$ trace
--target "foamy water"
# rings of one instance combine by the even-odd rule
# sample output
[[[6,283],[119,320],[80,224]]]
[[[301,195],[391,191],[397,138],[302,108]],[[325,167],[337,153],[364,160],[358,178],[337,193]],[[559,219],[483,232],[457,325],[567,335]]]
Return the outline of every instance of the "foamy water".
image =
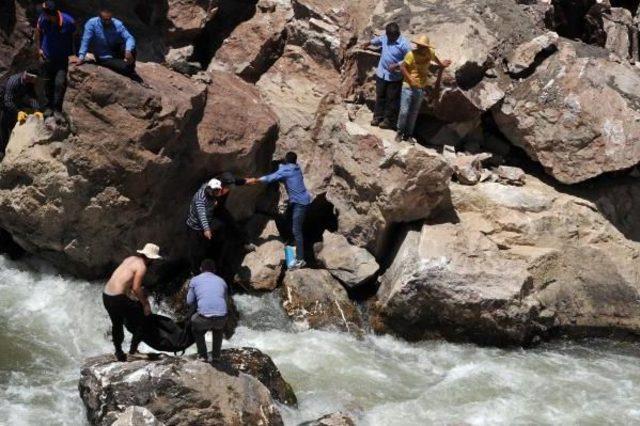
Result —
[[[436,342],[411,344],[386,336],[368,336],[360,340],[346,334],[315,331],[297,332],[282,312],[275,294],[264,297],[238,296],[236,300],[243,315],[242,325],[227,346],[254,346],[271,355],[285,377],[294,388],[301,404],[298,410],[282,408],[286,423],[291,425],[339,410],[348,412],[364,425],[468,424],[473,425],[516,424],[640,424],[640,345],[597,341],[556,344],[530,351],[490,349]],[[0,258],[0,425],[86,425],[85,413],[76,388],[83,358],[112,350],[106,333],[110,325],[101,301],[101,285],[61,278],[47,266],[16,264]]]

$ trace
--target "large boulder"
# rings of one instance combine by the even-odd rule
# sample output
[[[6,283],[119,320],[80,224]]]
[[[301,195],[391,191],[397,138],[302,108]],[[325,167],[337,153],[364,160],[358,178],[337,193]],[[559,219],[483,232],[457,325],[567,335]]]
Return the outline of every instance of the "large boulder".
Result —
[[[449,186],[452,170],[440,154],[419,145],[386,141],[367,133],[356,125],[349,123],[346,131],[340,133],[340,138],[334,142],[334,158],[333,175],[327,198],[335,207],[339,216],[339,233],[347,237],[350,242],[361,247],[365,247],[376,256],[381,255],[386,243],[386,238],[391,225],[406,222],[410,222],[427,218],[449,194]]]
[[[34,119],[15,129],[0,169],[0,223],[27,251],[40,254],[64,270],[92,278],[102,276],[114,264],[146,242],[156,242],[170,261],[185,257],[184,222],[192,194],[204,180],[217,172],[228,170],[241,174],[252,174],[266,171],[273,151],[276,129],[275,116],[240,79],[231,75],[217,75],[209,89],[157,64],[140,64],[138,70],[147,85],[141,85],[103,68],[90,65],[72,69],[64,108],[72,122],[73,133],[61,133]],[[228,202],[240,212],[251,213],[258,189],[243,191],[239,188]],[[250,128],[244,125],[251,117],[253,124]]]
[[[362,325],[362,318],[355,304],[349,300],[347,292],[337,280],[326,270],[301,269],[303,270],[288,271],[285,276],[282,290],[283,306],[287,314],[301,326],[316,329],[325,329],[360,333]]]
[[[92,425],[109,425],[115,416],[131,407],[142,407],[154,416],[156,421],[174,425],[188,425],[193,424],[206,425],[241,424],[283,425],[281,415],[268,389],[256,378],[242,372],[230,374],[219,370],[207,363],[197,360],[162,356],[157,360],[137,358],[125,363],[116,362],[110,354],[88,359],[82,369],[79,385],[80,395],[87,410],[87,417]],[[245,362],[241,356],[239,363]]]
[[[325,231],[322,237],[322,242],[318,243],[314,246],[316,258],[323,267],[327,270],[344,285],[350,288],[356,287],[369,281],[375,276],[379,269],[379,266],[374,256],[365,249],[351,245],[344,236],[326,231]]]
[[[245,79],[254,82],[258,80],[281,55],[285,44],[287,35],[286,26],[292,15],[291,5],[287,2],[278,2],[270,0],[260,0],[256,6],[256,11],[253,17],[237,26],[228,38],[226,38],[218,50],[209,66],[209,70],[220,69],[235,73]]]
[[[576,336],[592,335],[634,334],[640,332],[639,277],[640,269],[636,260],[640,253],[640,245],[628,240],[600,214],[591,202],[561,193],[531,177],[527,177],[526,185],[519,187],[490,183],[481,183],[474,187],[453,184],[451,198],[459,221],[424,225],[422,229],[408,232],[393,263],[381,279],[373,323],[378,330],[390,330],[409,339],[443,336],[449,339],[501,345],[526,345],[560,334]]]
[[[179,45],[188,44],[197,38],[204,29],[206,24],[210,21],[215,14],[219,1],[217,0],[168,0],[167,21],[168,21],[167,36],[169,43],[174,46]]]
[[[25,2],[20,2],[13,0],[8,0],[0,3],[0,83],[12,73],[20,71],[30,64],[35,63],[36,58],[35,51],[30,44],[30,38],[32,30],[29,24],[28,13],[32,12],[32,7]]]
[[[494,118],[503,134],[514,144],[524,149],[531,158],[541,163],[549,174],[564,184],[572,184],[589,179],[604,173],[629,168],[640,162],[640,146],[636,142],[640,135],[640,112],[637,105],[640,95],[640,74],[633,66],[608,60],[608,51],[597,48],[563,40],[559,45],[559,51],[541,63],[531,76],[515,84],[514,89],[508,93],[502,106],[494,110]]]

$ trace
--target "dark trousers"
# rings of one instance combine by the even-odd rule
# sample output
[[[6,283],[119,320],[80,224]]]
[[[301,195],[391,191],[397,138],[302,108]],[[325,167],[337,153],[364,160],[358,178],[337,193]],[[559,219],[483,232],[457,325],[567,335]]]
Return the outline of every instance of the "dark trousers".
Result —
[[[99,65],[108,68],[117,73],[123,75],[132,79],[136,81],[142,81],[142,80],[135,70],[136,56],[136,51],[133,52],[133,56],[134,60],[130,63],[127,63],[124,59],[124,49],[116,49],[118,53],[112,58],[107,59],[103,59],[97,58],[96,62]]]
[[[191,329],[196,342],[198,353],[200,357],[206,359],[207,357],[207,350],[205,338],[205,334],[209,331],[211,331],[213,335],[212,352],[212,358],[215,360],[219,358],[223,336],[223,331],[227,317],[214,317],[208,318],[196,313],[191,318]]]
[[[17,111],[11,109],[5,108],[0,110],[0,159],[4,156],[5,151],[10,138],[11,133],[17,122]]]
[[[45,92],[46,100],[45,107],[53,110],[61,112],[62,110],[64,98],[66,92],[67,86],[68,59],[66,57],[64,60],[50,61],[45,61],[42,66],[42,70],[45,80]]]
[[[288,209],[289,213],[287,214],[291,216],[292,232],[296,247],[296,256],[298,260],[304,260],[304,239],[303,230],[304,222],[308,206],[296,203],[290,203]]]
[[[385,121],[392,126],[396,123],[400,105],[400,98],[402,86],[402,81],[392,82],[376,77],[376,99],[374,111],[374,119],[381,121]]]
[[[112,296],[103,293],[103,302],[111,320],[112,324],[112,336],[113,342],[116,352],[122,352],[122,345],[124,338],[124,326],[126,325],[127,329],[132,332],[132,339],[130,347],[130,353],[136,352],[141,338],[145,318],[144,313],[144,309],[140,303],[131,299],[125,295],[120,295]]]

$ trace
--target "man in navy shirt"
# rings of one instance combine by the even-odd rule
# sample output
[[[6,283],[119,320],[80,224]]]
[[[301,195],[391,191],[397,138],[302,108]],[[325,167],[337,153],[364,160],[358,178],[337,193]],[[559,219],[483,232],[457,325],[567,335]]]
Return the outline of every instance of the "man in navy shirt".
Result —
[[[385,27],[385,35],[373,38],[366,46],[372,46],[381,47],[381,55],[376,74],[376,100],[374,112],[374,117],[371,125],[386,129],[392,129],[397,121],[403,77],[399,69],[399,64],[403,61],[406,54],[411,51],[412,47],[409,41],[400,34],[399,24],[391,23]]]
[[[113,18],[113,13],[109,7],[102,7],[98,17],[91,18],[86,22],[79,52],[77,65],[83,65],[87,54],[91,50],[95,57],[97,64],[108,68],[118,73],[129,77],[137,81],[141,81],[140,77],[136,74],[135,69],[136,41],[120,20]]]
[[[35,85],[39,76],[39,70],[36,68],[31,68],[23,72],[14,75],[9,78],[0,89],[0,159],[2,159],[12,131],[18,120],[19,113],[27,111],[31,112],[39,110],[40,107],[35,89]]]
[[[54,1],[45,1],[43,5],[43,11],[38,20],[35,33],[39,57],[42,63],[42,76],[45,80],[45,94],[46,98],[45,115],[49,115],[53,111],[61,112],[67,84],[68,58],[74,54],[73,38],[76,31],[76,25],[74,19],[69,15],[60,11]]]
[[[258,179],[247,179],[246,184],[251,185],[261,183],[268,184],[274,182],[280,182],[284,183],[289,199],[289,206],[287,210],[287,217],[291,217],[292,227],[292,232],[295,240],[296,248],[296,262],[291,269],[298,269],[306,266],[304,258],[304,244],[303,229],[304,221],[308,207],[311,203],[311,196],[306,187],[304,182],[304,178],[300,167],[297,163],[297,155],[293,152],[288,152],[285,156],[284,164],[281,164],[276,172],[262,177]]]

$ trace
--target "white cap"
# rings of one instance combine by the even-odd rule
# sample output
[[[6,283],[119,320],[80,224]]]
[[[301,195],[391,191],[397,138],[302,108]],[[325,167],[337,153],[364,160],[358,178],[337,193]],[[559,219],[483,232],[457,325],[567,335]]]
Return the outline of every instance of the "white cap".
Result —
[[[207,184],[207,187],[212,189],[215,190],[222,189],[222,184],[220,180],[213,178],[215,179],[211,179]]]

